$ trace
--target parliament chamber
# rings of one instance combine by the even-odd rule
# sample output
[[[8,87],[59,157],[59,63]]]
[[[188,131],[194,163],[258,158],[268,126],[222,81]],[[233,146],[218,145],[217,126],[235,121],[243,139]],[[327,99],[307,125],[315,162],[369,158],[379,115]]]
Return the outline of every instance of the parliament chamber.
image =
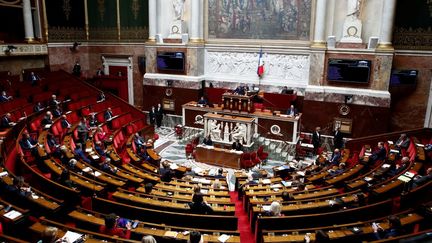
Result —
[[[432,44],[432,3],[428,0],[143,0],[0,0],[0,242],[246,242],[432,242]]]

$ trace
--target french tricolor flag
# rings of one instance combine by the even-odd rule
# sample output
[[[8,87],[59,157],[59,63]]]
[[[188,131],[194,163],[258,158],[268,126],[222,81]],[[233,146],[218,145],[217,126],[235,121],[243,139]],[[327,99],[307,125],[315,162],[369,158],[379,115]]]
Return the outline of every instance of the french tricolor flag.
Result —
[[[259,55],[259,59],[257,71],[257,75],[261,78],[264,73],[264,63],[262,55],[262,49],[261,47]]]

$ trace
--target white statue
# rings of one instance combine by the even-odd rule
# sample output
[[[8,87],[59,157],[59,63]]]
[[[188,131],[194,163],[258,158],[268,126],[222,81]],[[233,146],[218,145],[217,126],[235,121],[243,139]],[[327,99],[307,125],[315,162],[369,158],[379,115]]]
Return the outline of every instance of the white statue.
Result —
[[[184,0],[173,0],[174,19],[175,20],[183,20]]]
[[[230,137],[228,122],[226,122],[225,125],[224,130],[224,134],[223,132],[224,136],[224,142],[229,142],[229,135]]]
[[[236,141],[240,141],[240,143],[243,143],[244,138],[246,141],[246,134],[247,128],[245,124],[241,124],[237,123],[233,130],[232,129],[232,133],[231,131],[233,141],[238,140]]]
[[[220,141],[221,140],[221,136],[220,135],[221,131],[220,124],[218,124],[216,120],[209,120],[209,123],[208,121],[210,135],[212,140],[216,141]]]
[[[349,0],[347,4],[347,16],[351,16],[355,18],[358,18],[360,10],[360,8],[361,0]]]

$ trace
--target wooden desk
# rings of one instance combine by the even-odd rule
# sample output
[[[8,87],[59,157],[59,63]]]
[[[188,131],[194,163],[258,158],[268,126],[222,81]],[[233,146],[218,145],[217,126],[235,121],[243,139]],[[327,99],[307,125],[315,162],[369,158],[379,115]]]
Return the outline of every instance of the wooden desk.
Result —
[[[257,118],[259,125],[256,130],[258,133],[267,138],[287,141],[296,143],[299,136],[301,119],[302,113],[295,117],[291,117],[284,115],[284,111],[282,114],[274,114],[270,110],[258,111],[251,113],[244,114],[234,113],[228,110],[224,110],[221,106],[209,107],[201,107],[196,104],[198,103],[193,101],[182,105],[183,117],[183,125],[186,126],[204,129],[204,125],[203,118],[205,113],[213,113],[231,115],[238,115],[244,117],[250,117]],[[278,128],[281,130],[277,133]]]
[[[224,110],[228,110],[232,112],[245,113],[251,113],[254,111],[254,107],[252,99],[254,97],[250,95],[241,95],[229,93],[224,93],[222,96],[223,108]]]
[[[196,155],[195,160],[201,162],[218,166],[239,169],[241,168],[241,158],[242,152],[234,151],[229,150],[220,148],[208,147],[200,146],[200,145],[196,147]]]

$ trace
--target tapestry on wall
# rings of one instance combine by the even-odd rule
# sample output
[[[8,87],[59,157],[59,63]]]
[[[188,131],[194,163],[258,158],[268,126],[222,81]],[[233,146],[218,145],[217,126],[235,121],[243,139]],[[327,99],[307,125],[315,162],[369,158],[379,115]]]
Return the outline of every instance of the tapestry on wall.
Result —
[[[432,50],[432,0],[421,0],[413,1],[397,0],[397,6],[395,22],[395,26],[393,34],[393,44],[396,49],[413,49],[426,50],[424,49]]]
[[[309,40],[310,33],[311,11],[311,0],[208,0],[208,34],[209,38],[242,39],[266,39],[289,40]]]
[[[50,41],[70,41],[85,40],[85,29],[84,31],[85,22],[84,1],[60,0],[46,0],[46,6],[48,23],[49,29],[48,28],[49,38]]]

